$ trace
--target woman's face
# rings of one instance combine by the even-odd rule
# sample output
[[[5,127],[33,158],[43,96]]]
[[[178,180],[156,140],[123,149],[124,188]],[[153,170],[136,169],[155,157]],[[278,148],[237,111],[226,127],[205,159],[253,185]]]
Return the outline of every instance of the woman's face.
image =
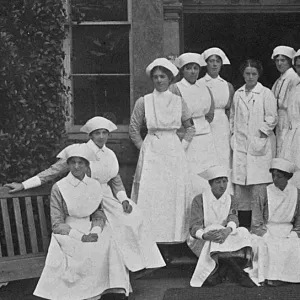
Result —
[[[247,88],[253,88],[257,83],[259,76],[258,70],[256,68],[249,66],[247,67],[246,67],[243,73],[243,75],[246,85]]]
[[[214,78],[218,76],[222,66],[222,61],[220,57],[216,55],[211,55],[207,60],[207,72],[210,76]]]
[[[283,55],[278,55],[277,57],[276,55],[275,62],[276,66],[278,71],[282,74],[284,73],[291,67],[289,62],[288,58]]]
[[[272,171],[272,178],[275,186],[281,190],[284,190],[288,182],[288,179],[285,174],[280,171],[280,170],[275,169],[273,170]]]
[[[224,193],[226,191],[228,182],[228,178],[226,177],[220,177],[213,180],[212,179],[211,186],[211,190],[214,195],[216,198],[220,198]]]
[[[88,169],[88,167],[86,161],[80,157],[71,157],[68,161],[68,166],[69,164],[70,171],[74,177],[79,178],[77,179],[82,180],[84,177]]]
[[[152,80],[153,80],[154,87],[157,91],[162,92],[166,91],[169,87],[171,81],[167,75],[167,74],[162,71],[163,70],[157,69],[153,72],[152,76]]]
[[[95,130],[91,132],[90,137],[91,135],[91,138],[98,147],[101,148],[105,145],[108,139],[109,135],[109,133],[107,129],[101,128],[96,130]]]
[[[300,75],[300,57],[297,57],[295,61],[295,65],[294,66],[297,73],[299,77]]]
[[[198,64],[194,63],[188,63],[190,64],[186,64],[183,68],[183,76],[189,83],[194,84],[198,78],[199,72],[200,72],[200,68]]]

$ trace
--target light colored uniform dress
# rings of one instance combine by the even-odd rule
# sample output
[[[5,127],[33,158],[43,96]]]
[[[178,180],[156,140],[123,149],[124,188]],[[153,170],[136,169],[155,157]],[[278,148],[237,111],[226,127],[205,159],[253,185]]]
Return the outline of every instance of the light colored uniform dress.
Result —
[[[205,280],[212,272],[216,270],[216,266],[218,261],[218,255],[214,254],[229,253],[229,257],[238,257],[245,258],[245,262],[249,256],[251,245],[250,234],[246,228],[243,227],[235,228],[238,227],[237,204],[229,193],[225,192],[218,200],[209,189],[207,190],[201,195],[195,197],[192,204],[192,209],[190,229],[190,237],[188,241],[188,244],[191,249],[199,258],[193,275],[190,284],[195,287],[201,287]],[[234,223],[233,230],[223,244],[202,240],[204,239],[196,239],[196,233],[200,230],[204,233],[214,229],[221,229],[229,226],[231,227],[229,223]]]
[[[131,117],[129,132],[131,139],[138,148],[142,144],[134,178],[131,199],[136,202],[138,206],[144,213],[149,223],[149,229],[157,242],[166,243],[183,242],[187,239],[190,213],[189,185],[187,163],[184,148],[176,132],[183,124],[186,129],[184,140],[187,144],[192,139],[194,132],[194,128],[191,122],[191,115],[186,104],[181,97],[169,91],[161,92],[154,90],[154,92],[138,99]],[[146,137],[143,142],[140,132],[140,128],[145,122],[148,130]]]
[[[97,180],[102,188],[103,194],[103,209],[111,227],[119,250],[122,254],[126,266],[129,270],[134,272],[146,268],[156,268],[166,266],[155,242],[145,225],[145,219],[140,210],[134,202],[130,200],[129,201],[133,208],[130,214],[123,212],[123,208],[121,203],[114,195],[121,191],[125,191],[120,176],[118,175],[119,169],[118,161],[114,152],[105,146],[101,149],[91,140],[85,144],[92,152],[94,156],[90,162],[91,177]],[[65,159],[60,159],[57,163],[53,165],[48,169],[42,172],[37,175],[42,183],[46,182],[55,178],[60,174],[66,173],[69,167]]]
[[[229,110],[231,105],[231,100],[233,96],[234,90],[231,84],[219,76],[217,78],[213,78],[207,74],[202,78],[198,80],[205,84],[209,88],[212,93],[214,102],[214,119],[210,124],[215,146],[218,156],[219,164],[224,166],[228,169],[231,169],[231,165],[232,155],[230,145],[230,129],[228,116],[226,114],[226,110]],[[228,190],[232,192],[231,179],[229,176]]]
[[[195,135],[188,148],[186,153],[188,162],[189,170],[193,191],[192,198],[207,189],[210,189],[208,182],[196,174],[200,173],[215,165],[220,165],[218,154],[213,137],[210,124],[206,118],[207,114],[210,114],[213,119],[214,109],[212,96],[208,88],[201,81],[197,81],[195,84],[191,84],[184,78],[176,84],[183,98],[186,102],[190,111],[191,111],[196,131]]]
[[[261,84],[257,84],[247,97],[245,89],[245,85],[235,92],[230,115],[231,145],[233,152],[232,181],[235,185],[235,196],[239,202],[239,210],[246,211],[251,211],[252,203],[260,194],[265,188],[267,183],[272,182],[272,177],[269,171],[270,165],[275,152],[275,137],[273,131],[277,123],[277,115],[276,102],[272,92]],[[260,138],[261,131],[268,136],[266,138]]]
[[[277,79],[273,85],[272,90],[275,96],[277,102],[278,116],[278,123],[276,127],[276,145],[277,143],[276,152],[276,156],[279,157],[284,139],[286,134],[289,129],[289,125],[287,113],[288,103],[289,94],[290,94],[294,86],[299,80],[297,73],[292,69],[294,68],[290,68]]]
[[[279,157],[283,158],[293,163],[300,169],[300,83],[298,83],[293,90],[289,95],[288,103],[289,103],[287,110],[288,112],[288,118],[289,128],[285,136],[282,147]],[[295,186],[300,189],[300,172],[298,169],[294,174],[290,181]]]
[[[252,220],[253,262],[253,268],[249,269],[249,274],[252,280],[257,283],[261,283],[265,280],[277,280],[289,282],[300,282],[300,197],[299,190],[289,182],[283,192],[273,184],[268,186],[264,197],[254,207],[252,213]]]
[[[48,299],[59,300],[70,300],[99,299],[101,294],[106,290],[114,288],[123,289],[128,296],[130,287],[129,278],[129,272],[125,265],[121,255],[116,246],[109,223],[105,221],[105,215],[100,211],[100,207],[102,200],[102,190],[97,181],[86,176],[81,182],[70,173],[66,177],[59,181],[53,186],[51,194],[51,220],[53,232],[44,268],[42,274],[33,295]],[[92,222],[90,220],[90,215],[92,220],[100,218],[101,227],[97,226],[98,227],[98,242],[81,242],[81,234],[90,234]],[[75,230],[79,235],[79,237],[70,233]],[[102,233],[101,228],[104,224]]]

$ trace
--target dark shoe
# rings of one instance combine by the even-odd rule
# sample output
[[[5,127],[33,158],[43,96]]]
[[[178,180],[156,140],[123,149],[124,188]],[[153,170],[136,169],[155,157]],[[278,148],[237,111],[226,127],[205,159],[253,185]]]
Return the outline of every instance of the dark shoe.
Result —
[[[274,287],[280,286],[285,284],[285,282],[278,280],[266,280],[267,285]]]
[[[239,279],[239,282],[242,286],[250,288],[252,288],[256,286],[254,282],[251,279],[245,272],[243,275],[242,273]]]
[[[216,273],[212,275],[211,275],[205,280],[204,285],[207,286],[215,286],[222,283],[222,278],[218,275],[220,274]]]

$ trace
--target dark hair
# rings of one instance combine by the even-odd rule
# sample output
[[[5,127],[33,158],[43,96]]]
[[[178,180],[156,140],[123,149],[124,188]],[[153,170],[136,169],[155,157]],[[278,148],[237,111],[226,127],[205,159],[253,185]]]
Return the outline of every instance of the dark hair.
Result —
[[[242,75],[243,75],[246,68],[249,67],[256,68],[258,72],[260,78],[261,74],[262,76],[263,71],[263,67],[260,61],[259,60],[251,59],[247,59],[247,60],[243,62],[240,66],[240,71]]]
[[[201,66],[195,62],[192,62],[188,63],[181,67],[179,71],[180,76],[181,80],[184,76],[183,75],[184,68],[189,65],[194,65],[194,64],[198,65],[199,69],[199,73],[200,75]]]
[[[210,185],[211,186],[215,180],[222,178],[226,178],[228,182],[228,177],[222,176],[224,177],[219,177],[212,179],[208,181]]]
[[[207,64],[208,59],[212,56],[216,56],[217,57],[221,60],[223,66],[223,61],[221,57],[220,56],[216,54],[213,54],[208,57],[207,58],[205,61]]]
[[[274,62],[276,58],[280,55],[286,58],[288,62],[290,67],[292,66],[292,59],[287,56],[282,54],[277,54],[279,55],[274,56]]]
[[[299,55],[295,57],[294,58],[294,65],[296,65],[296,61],[300,59],[300,55]]]
[[[83,161],[84,161],[84,162],[88,168],[89,164],[90,165],[89,161],[82,157],[78,157]],[[67,164],[69,164],[70,160],[75,156],[72,156],[67,159]]]
[[[158,66],[154,67],[150,72],[150,76],[152,80],[153,77],[153,73],[157,70],[160,70],[161,72],[165,73],[171,82],[173,81],[174,77],[173,73],[168,69],[162,66]]]
[[[293,173],[286,172],[278,169],[277,169],[272,168],[268,170],[270,171],[268,172],[273,173],[274,170],[276,170],[284,175],[284,177],[288,178],[286,179],[288,180],[292,178],[293,177]]]
[[[103,128],[100,128],[96,129],[89,133],[89,137],[90,136],[97,130],[101,129]],[[108,130],[104,128],[102,129],[104,129],[109,133],[110,133],[109,130]]]

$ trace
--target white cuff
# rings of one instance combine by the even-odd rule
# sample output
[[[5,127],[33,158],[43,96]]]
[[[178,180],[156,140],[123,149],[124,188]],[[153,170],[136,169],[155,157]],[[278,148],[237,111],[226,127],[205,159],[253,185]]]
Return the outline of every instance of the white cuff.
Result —
[[[102,228],[99,226],[94,226],[91,230],[90,232],[93,233],[97,233],[99,236],[102,232]]]
[[[228,221],[227,227],[230,227],[232,230],[231,234],[234,234],[236,231],[236,227],[237,229],[236,223],[232,221],[230,221],[229,223]]]
[[[116,195],[118,199],[121,203],[125,200],[128,200],[128,198],[125,191],[119,191]]]
[[[298,238],[298,234],[294,231],[291,231],[289,235],[288,234],[288,238]]]
[[[24,187],[25,190],[36,187],[40,186],[42,184],[40,178],[37,176],[33,176],[35,177],[30,178],[23,182],[22,183]]]
[[[181,144],[182,142],[183,149],[186,150],[188,149],[190,143],[184,139],[182,139]]]
[[[82,238],[84,234],[79,231],[75,229],[71,229],[69,233],[69,236],[77,240],[81,241]]]
[[[199,229],[199,231],[198,229],[195,235],[197,239],[203,239],[204,230],[203,229]]]

